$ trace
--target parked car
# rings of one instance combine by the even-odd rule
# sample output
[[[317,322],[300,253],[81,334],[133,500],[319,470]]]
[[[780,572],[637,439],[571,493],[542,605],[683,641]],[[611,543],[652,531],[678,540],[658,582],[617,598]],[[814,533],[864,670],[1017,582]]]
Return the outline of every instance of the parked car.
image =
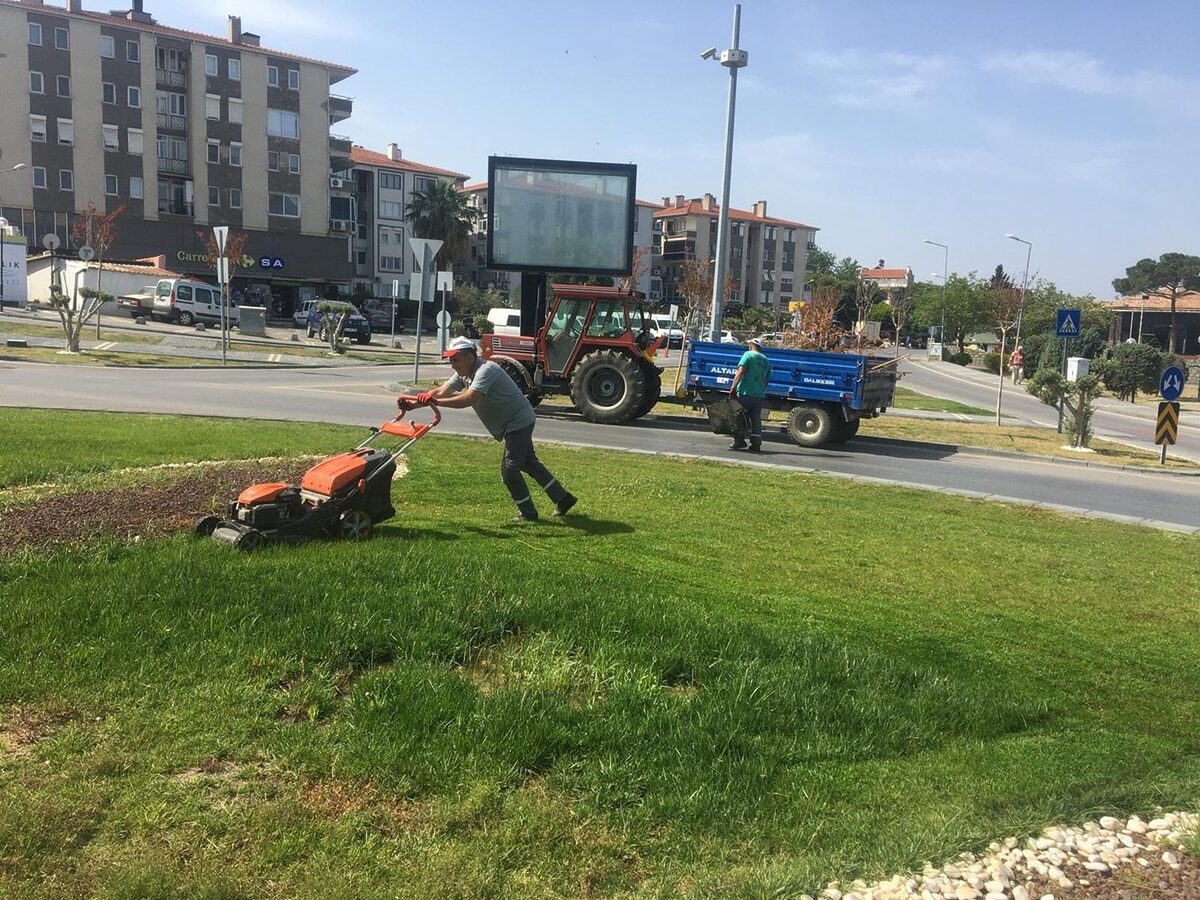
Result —
[[[148,319],[153,318],[154,310],[154,301],[156,293],[156,285],[151,284],[143,287],[140,291],[118,296],[116,300],[117,306],[130,314],[132,318],[144,317]]]
[[[769,332],[759,335],[759,338],[762,342],[763,346],[781,346],[784,338],[783,332]]]
[[[219,288],[210,284],[183,278],[159,279],[156,285],[153,305],[154,317],[188,326],[200,321],[219,322],[221,318],[221,294]],[[231,301],[227,308],[229,325],[237,325],[239,320],[239,308]]]
[[[294,327],[299,328],[307,327],[310,314],[316,306],[317,300],[303,300],[295,310],[292,316]]]
[[[720,334],[719,343],[741,343],[732,331],[721,329]],[[704,341],[710,341],[712,332],[710,326],[704,328],[701,332],[700,339]]]
[[[391,300],[367,299],[362,304],[361,313],[368,321],[373,332],[390,332],[392,328],[393,316]],[[404,328],[400,320],[395,318],[395,334],[404,334]]]
[[[367,319],[358,313],[356,308],[352,304],[341,301],[328,301],[337,307],[337,315],[344,311],[349,311],[342,329],[342,334],[360,344],[369,344],[371,340],[371,328]],[[312,338],[318,336],[323,340],[327,340],[326,332],[327,324],[323,319],[324,315],[317,307],[324,301],[315,301],[313,307],[310,311],[306,325],[307,337]]]

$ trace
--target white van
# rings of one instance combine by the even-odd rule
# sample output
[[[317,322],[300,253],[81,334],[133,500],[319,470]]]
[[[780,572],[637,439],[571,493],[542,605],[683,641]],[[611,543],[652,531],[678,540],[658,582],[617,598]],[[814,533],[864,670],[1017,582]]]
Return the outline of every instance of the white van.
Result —
[[[486,319],[493,325],[493,333],[500,335],[521,335],[520,322],[521,315],[519,309],[507,308],[490,308]]]
[[[649,314],[649,326],[657,335],[666,338],[664,346],[671,348],[681,348],[684,334],[682,325],[667,314]]]
[[[187,326],[199,321],[220,322],[221,296],[218,286],[182,278],[170,279],[162,279],[157,282],[153,307],[155,317]],[[229,324],[236,325],[239,320],[239,308],[231,302],[228,308]]]

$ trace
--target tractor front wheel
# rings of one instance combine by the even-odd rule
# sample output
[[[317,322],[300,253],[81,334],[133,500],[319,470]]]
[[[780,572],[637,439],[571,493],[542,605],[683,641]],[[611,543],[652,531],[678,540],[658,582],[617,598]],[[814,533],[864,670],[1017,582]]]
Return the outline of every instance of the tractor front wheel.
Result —
[[[514,382],[520,389],[532,406],[536,406],[542,401],[542,395],[536,392],[530,376],[528,370],[516,363],[509,360],[503,360],[499,362],[501,368]]]
[[[833,417],[827,408],[816,405],[800,405],[793,408],[788,417],[787,430],[790,437],[800,446],[810,448],[820,447],[830,440],[834,425]]]
[[[570,382],[570,395],[577,410],[589,421],[604,424],[625,424],[637,417],[645,401],[648,377],[640,361],[627,354],[611,351],[595,351],[583,357],[576,366]]]

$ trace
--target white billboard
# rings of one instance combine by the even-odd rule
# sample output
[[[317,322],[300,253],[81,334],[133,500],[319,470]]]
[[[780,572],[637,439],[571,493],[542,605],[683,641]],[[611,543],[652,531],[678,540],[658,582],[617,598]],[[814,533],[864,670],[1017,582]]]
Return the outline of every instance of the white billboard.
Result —
[[[5,306],[16,306],[23,309],[27,304],[26,240],[18,234],[0,234],[0,274],[3,284],[3,301]]]

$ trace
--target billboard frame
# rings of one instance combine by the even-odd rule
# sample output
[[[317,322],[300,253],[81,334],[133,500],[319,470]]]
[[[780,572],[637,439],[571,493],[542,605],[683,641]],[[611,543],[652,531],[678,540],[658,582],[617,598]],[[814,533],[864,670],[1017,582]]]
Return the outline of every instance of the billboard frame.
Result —
[[[535,273],[590,274],[622,277],[632,275],[634,253],[633,242],[637,214],[636,195],[636,163],[609,163],[554,159],[496,156],[488,156],[488,204],[486,218],[487,237],[486,244],[486,268],[491,270]],[[623,266],[612,268],[579,267],[499,263],[495,260],[493,251],[496,173],[497,169],[523,169],[548,172],[566,172],[626,177],[628,186],[627,203],[628,213],[625,225],[625,258]]]

